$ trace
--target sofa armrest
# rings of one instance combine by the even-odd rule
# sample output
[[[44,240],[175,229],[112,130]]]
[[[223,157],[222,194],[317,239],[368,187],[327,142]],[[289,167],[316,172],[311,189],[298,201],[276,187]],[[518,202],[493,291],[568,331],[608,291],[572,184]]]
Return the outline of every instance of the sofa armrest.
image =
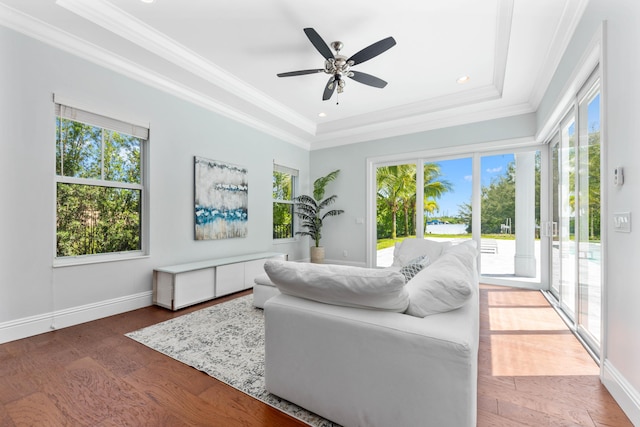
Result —
[[[478,303],[476,291],[474,297],[460,309],[423,318],[418,318],[402,314],[329,305],[286,295],[278,295],[265,303],[266,348],[265,379],[268,391],[341,424],[351,426],[416,426],[475,426],[476,416],[478,328]]]

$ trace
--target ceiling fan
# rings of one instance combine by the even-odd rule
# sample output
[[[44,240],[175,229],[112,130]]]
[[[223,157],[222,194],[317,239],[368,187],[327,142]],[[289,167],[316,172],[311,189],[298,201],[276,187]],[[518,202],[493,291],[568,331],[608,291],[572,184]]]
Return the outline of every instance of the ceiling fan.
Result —
[[[340,54],[340,51],[343,47],[343,43],[339,41],[335,41],[331,43],[331,47],[336,53],[334,55],[329,47],[317,32],[312,28],[304,28],[305,33],[313,45],[325,59],[324,68],[304,70],[281,73],[277,74],[278,77],[287,77],[318,73],[322,72],[331,75],[325,87],[322,100],[329,100],[337,88],[337,93],[342,93],[345,85],[344,77],[348,77],[363,84],[379,88],[384,88],[387,84],[387,82],[377,77],[364,73],[350,70],[352,67],[375,57],[394,46],[396,42],[393,37],[388,37],[377,42],[365,48],[348,58]]]

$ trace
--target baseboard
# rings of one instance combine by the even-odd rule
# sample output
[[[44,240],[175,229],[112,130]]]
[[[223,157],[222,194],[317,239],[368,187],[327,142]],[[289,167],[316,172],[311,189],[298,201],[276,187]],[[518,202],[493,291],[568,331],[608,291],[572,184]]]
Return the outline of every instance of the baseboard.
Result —
[[[83,323],[152,305],[152,291],[147,291],[141,293],[71,308],[5,322],[0,324],[0,344],[24,338]]]
[[[620,373],[611,363],[607,358],[603,366],[602,382],[634,425],[640,426],[640,394]]]

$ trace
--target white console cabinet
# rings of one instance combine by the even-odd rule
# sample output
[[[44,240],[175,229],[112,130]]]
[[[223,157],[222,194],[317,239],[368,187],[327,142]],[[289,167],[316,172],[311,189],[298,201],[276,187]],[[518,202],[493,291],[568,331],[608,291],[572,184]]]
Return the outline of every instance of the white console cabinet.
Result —
[[[201,261],[158,268],[153,270],[153,303],[172,310],[177,310],[191,305],[250,288],[254,285],[254,278],[265,272],[263,266],[266,259],[273,258],[286,259],[286,254],[274,252],[264,252],[245,255]]]

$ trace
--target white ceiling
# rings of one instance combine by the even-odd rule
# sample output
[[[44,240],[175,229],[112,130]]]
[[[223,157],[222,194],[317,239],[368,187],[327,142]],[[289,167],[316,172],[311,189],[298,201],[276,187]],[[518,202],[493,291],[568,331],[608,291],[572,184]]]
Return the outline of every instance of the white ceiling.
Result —
[[[157,0],[150,4],[135,0],[0,0],[0,24],[24,33],[244,123],[302,147],[315,149],[535,111],[588,0],[362,0],[310,2],[295,0]],[[393,36],[398,45],[353,69],[387,80],[385,89],[372,88],[349,79],[337,106],[335,93],[329,102],[321,99],[328,76],[322,73],[278,79],[276,73],[323,67],[324,60],[302,31],[312,26],[328,44],[338,39],[345,44],[341,53],[348,57],[380,39]],[[465,74],[471,78],[464,86],[455,81]]]

